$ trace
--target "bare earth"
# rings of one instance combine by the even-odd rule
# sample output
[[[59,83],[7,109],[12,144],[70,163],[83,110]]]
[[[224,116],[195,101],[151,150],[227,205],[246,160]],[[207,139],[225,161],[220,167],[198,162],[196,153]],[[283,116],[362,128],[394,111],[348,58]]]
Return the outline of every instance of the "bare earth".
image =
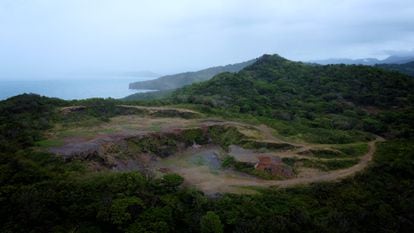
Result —
[[[361,157],[359,163],[349,168],[325,172],[320,171],[316,169],[306,168],[295,178],[283,180],[265,180],[255,177],[235,172],[223,171],[213,172],[206,166],[202,166],[198,167],[194,166],[170,166],[171,170],[180,174],[185,178],[185,183],[192,186],[195,186],[207,194],[222,193],[251,193],[255,191],[250,187],[266,187],[275,186],[281,188],[283,188],[319,182],[334,182],[353,175],[361,171],[366,168],[372,159],[376,149],[376,142],[384,141],[381,137],[375,140],[368,143],[369,149],[367,153]],[[171,158],[167,158],[165,163],[171,163],[171,160],[178,159],[173,157]]]
[[[208,125],[230,125],[236,127],[240,132],[257,141],[275,143],[288,143],[298,148],[275,152],[273,151],[259,152],[245,149],[234,145],[230,147],[230,154],[239,161],[253,163],[257,162],[257,157],[264,154],[281,158],[288,157],[300,159],[316,159],[309,156],[300,154],[299,152],[317,148],[328,148],[330,145],[312,144],[301,142],[288,142],[275,136],[275,131],[265,125],[252,125],[238,122],[213,119],[185,119],[178,117],[147,117],[129,115],[113,117],[110,122],[94,126],[65,128],[59,127],[48,133],[50,140],[61,141],[62,145],[49,148],[51,152],[62,155],[69,154],[73,151],[79,153],[83,151],[96,150],[102,143],[122,141],[124,137],[135,135],[144,135],[151,132],[166,132],[177,129],[196,127]],[[377,139],[368,143],[368,152],[360,157],[358,163],[348,168],[329,171],[322,171],[318,169],[299,166],[296,177],[282,180],[266,180],[230,169],[221,169],[220,155],[224,153],[220,147],[212,145],[190,148],[164,159],[160,158],[150,164],[153,170],[160,175],[165,171],[178,173],[185,178],[185,185],[194,186],[208,194],[222,193],[226,192],[233,193],[256,193],[254,187],[277,187],[282,188],[319,182],[334,182],[353,175],[365,169],[372,159],[376,149],[376,143],[385,140],[377,136]],[[121,106],[127,108],[135,108],[144,109],[151,112],[158,111],[170,110],[200,114],[194,111],[184,109],[155,107]],[[66,113],[84,108],[77,106],[72,108],[66,108],[62,110]],[[317,158],[322,161],[327,159]],[[139,167],[135,165],[131,167]]]

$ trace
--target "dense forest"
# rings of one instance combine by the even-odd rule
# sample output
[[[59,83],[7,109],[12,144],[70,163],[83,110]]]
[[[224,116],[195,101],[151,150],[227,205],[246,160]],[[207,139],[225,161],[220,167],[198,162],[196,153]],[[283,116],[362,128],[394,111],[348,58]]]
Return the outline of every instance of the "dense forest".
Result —
[[[183,178],[175,174],[168,174],[160,178],[146,176],[137,172],[91,172],[79,161],[66,161],[52,154],[38,151],[35,147],[45,136],[45,132],[55,125],[79,121],[79,118],[90,118],[95,123],[110,121],[111,117],[122,114],[116,106],[127,102],[110,99],[97,99],[66,101],[29,94],[21,95],[0,102],[0,232],[241,232],[412,232],[414,225],[414,144],[413,78],[396,72],[391,72],[373,67],[336,65],[314,66],[289,61],[278,56],[265,56],[236,74],[228,73],[219,74],[209,81],[189,86],[174,92],[171,98],[146,102],[128,102],[129,104],[162,105],[180,105],[199,110],[207,115],[267,124],[283,135],[323,143],[336,143],[364,140],[374,134],[382,135],[387,141],[379,143],[373,162],[364,172],[339,182],[331,183],[321,183],[284,189],[270,188],[257,190],[260,194],[250,195],[223,194],[208,196],[193,188],[182,186]],[[70,118],[64,117],[58,112],[62,106],[88,106],[87,111]]]
[[[412,76],[414,76],[414,61],[412,61],[407,63],[401,64],[379,64],[375,66],[379,67],[384,68],[384,69],[398,71],[405,74]]]
[[[163,76],[153,80],[143,81],[131,83],[129,87],[132,89],[157,90],[149,93],[137,93],[126,97],[125,99],[130,100],[137,100],[158,99],[163,97],[170,93],[171,91],[182,87],[194,83],[205,81],[210,79],[216,75],[223,72],[237,72],[241,70],[247,66],[253,64],[256,59],[251,60],[239,63],[222,66],[212,67],[205,69],[193,72],[188,72],[171,75]]]
[[[226,112],[223,114],[248,114],[266,119],[271,122],[277,120],[276,124],[286,126],[286,130],[280,129],[283,134],[297,134],[296,130],[286,125],[295,125],[295,129],[304,128],[318,134],[336,131],[336,135],[343,131],[366,131],[390,137],[413,137],[413,130],[414,114],[412,105],[414,98],[412,91],[414,87],[414,79],[401,73],[386,71],[375,67],[351,65],[338,65],[316,66],[287,60],[277,55],[265,55],[252,65],[235,74],[229,73],[223,73],[206,82],[191,85],[178,90],[172,94],[171,100],[175,103],[188,103],[195,104],[214,112]]]
[[[57,122],[62,121],[56,111],[58,107],[73,104],[55,99],[51,99],[34,95],[22,95],[0,103],[1,117],[1,139],[0,200],[1,232],[275,232],[411,232],[414,226],[414,181],[414,151],[412,139],[396,139],[380,144],[373,165],[364,173],[339,183],[324,183],[284,190],[272,189],[262,190],[260,195],[237,195],[225,194],[211,198],[194,189],[180,187],[183,179],[176,175],[167,175],[161,179],[152,179],[135,172],[123,173],[89,173],[81,164],[74,162],[63,162],[61,158],[45,153],[36,152],[30,148],[42,137],[42,131]],[[113,107],[116,101],[112,100],[89,100],[81,103],[92,107],[88,115],[102,120],[116,113]]]

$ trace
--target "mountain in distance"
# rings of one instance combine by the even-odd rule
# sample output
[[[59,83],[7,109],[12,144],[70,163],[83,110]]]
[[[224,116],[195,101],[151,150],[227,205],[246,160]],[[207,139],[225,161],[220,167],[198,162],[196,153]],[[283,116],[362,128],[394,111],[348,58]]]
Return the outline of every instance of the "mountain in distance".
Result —
[[[175,89],[183,87],[190,84],[205,81],[220,73],[227,72],[235,73],[252,64],[258,59],[253,59],[248,61],[231,65],[213,67],[194,72],[188,72],[171,75],[167,75],[153,80],[141,81],[130,84],[128,88],[133,89],[157,90],[152,92],[136,93],[125,97],[124,100],[142,100],[161,99],[169,96]],[[375,66],[389,70],[398,71],[408,75],[413,76],[413,63],[409,62],[414,60],[414,56],[389,56],[388,58],[381,60],[375,58],[355,59],[350,59],[344,58],[320,60],[310,61],[311,64],[328,65],[335,64],[356,65]]]
[[[356,129],[361,130],[367,130],[379,134],[387,132],[391,134],[413,134],[414,132],[406,132],[406,124],[412,125],[414,121],[413,100],[414,79],[401,73],[393,72],[370,66],[346,65],[338,65],[316,66],[300,62],[294,62],[276,55],[264,55],[253,64],[236,73],[221,73],[208,81],[187,86],[172,93],[171,98],[174,103],[186,103],[202,105],[214,109],[254,115],[293,122],[305,123],[310,129],[315,127],[344,130]],[[392,114],[393,122],[388,122]]]
[[[247,66],[254,63],[255,59],[245,62],[222,66],[213,67],[194,72],[189,72],[181,73],[173,75],[168,75],[152,80],[142,81],[131,83],[129,86],[130,89],[161,90],[168,90],[175,89],[197,82],[205,81],[220,73],[225,72],[237,72]]]
[[[389,57],[381,61],[380,64],[403,64],[408,63],[414,61],[414,56],[389,56]]]
[[[210,79],[214,76],[220,73],[225,72],[237,72],[245,67],[254,63],[257,59],[253,59],[248,61],[240,63],[233,64],[222,66],[213,67],[193,72],[186,72],[173,75],[168,75],[152,80],[142,81],[131,83],[129,86],[130,89],[145,90],[155,90],[155,91],[140,93],[136,93],[128,96],[123,99],[126,100],[141,100],[160,99],[165,97],[172,93],[172,91],[176,89],[193,83],[205,81]]]
[[[169,98],[162,101],[147,102],[144,106],[113,99],[93,99],[70,101],[25,94],[0,102],[0,189],[2,193],[0,200],[0,232],[52,232],[70,229],[80,232],[273,232],[277,229],[287,232],[411,232],[414,227],[412,218],[414,198],[412,194],[414,163],[414,101],[414,79],[406,75],[371,66],[341,65],[324,66],[293,62],[276,55],[264,55],[253,64],[236,73],[221,73],[207,81],[193,84],[174,91]],[[292,182],[295,187],[265,188],[265,183],[291,182],[279,176],[273,178],[255,168],[256,163],[238,162],[230,153],[235,143],[242,143],[247,148],[235,146],[244,158],[261,154],[268,156],[298,153],[291,157],[281,157],[277,164],[294,168],[295,173],[303,167],[305,176],[316,174],[320,177],[313,184]],[[195,182],[208,180],[213,188],[223,183],[238,190],[242,193],[209,195],[195,187],[188,188],[187,177],[196,177]],[[73,160],[50,152],[55,147],[73,151]],[[186,178],[169,171],[174,166],[184,166]],[[150,163],[161,162],[154,167],[156,173],[149,173],[143,161]],[[169,172],[158,177],[160,167]],[[227,180],[228,174],[240,174],[239,180],[234,176]],[[118,163],[126,170],[114,169]],[[185,149],[191,156],[181,156]],[[327,175],[336,180],[326,180]],[[250,185],[242,189],[242,183]],[[219,148],[216,153],[210,148]],[[245,183],[248,178],[254,183]]]
[[[175,97],[204,96],[216,100],[215,105],[224,106],[237,104],[239,100],[250,99],[257,99],[246,109],[254,109],[254,105],[261,104],[272,106],[272,109],[286,108],[307,103],[290,103],[290,101],[302,99],[308,101],[313,101],[311,97],[327,97],[324,99],[345,100],[358,105],[371,105],[388,107],[401,105],[400,101],[407,100],[408,96],[413,97],[407,87],[402,87],[398,84],[414,85],[413,79],[405,75],[369,66],[347,65],[337,65],[315,66],[300,62],[293,62],[277,55],[264,55],[253,64],[236,73],[223,73],[218,75],[206,82],[191,85],[178,90],[174,93]],[[390,94],[387,98],[376,98]],[[397,93],[401,94],[400,99],[396,97]]]
[[[380,60],[379,60],[375,58],[354,59],[342,58],[329,58],[331,59],[315,60],[309,61],[310,63],[314,63],[322,65],[335,64],[344,64],[349,65],[353,64],[368,65],[372,65],[380,63]]]
[[[397,71],[414,77],[414,56],[389,56],[388,58],[381,60],[375,58],[355,59],[347,59],[345,58],[321,60],[312,61],[312,63],[323,65],[335,64],[356,65],[361,65],[374,66],[389,70]]]
[[[370,66],[378,64],[402,64],[414,61],[414,56],[390,56],[385,59],[381,60],[374,58],[353,59],[341,58],[333,58],[329,59],[317,60],[309,61],[310,63],[314,63],[323,65],[334,64],[340,64],[353,65],[351,64],[360,65],[370,65]]]
[[[414,77],[414,61],[403,64],[377,64],[376,67],[384,68],[384,69],[397,71]]]

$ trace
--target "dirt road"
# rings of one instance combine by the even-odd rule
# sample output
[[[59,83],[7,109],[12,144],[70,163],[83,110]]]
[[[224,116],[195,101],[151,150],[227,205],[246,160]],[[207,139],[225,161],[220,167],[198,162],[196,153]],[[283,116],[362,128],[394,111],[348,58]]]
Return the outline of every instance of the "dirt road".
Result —
[[[349,168],[325,172],[319,175],[308,177],[303,177],[284,180],[264,180],[252,177],[220,177],[208,176],[208,179],[200,179],[193,175],[188,181],[192,184],[194,184],[203,191],[208,194],[221,193],[227,192],[234,193],[240,193],[243,187],[267,187],[274,186],[283,188],[319,182],[328,182],[338,181],[347,177],[354,175],[367,167],[372,159],[376,149],[376,143],[384,140],[383,138],[377,137],[377,139],[368,143],[369,148],[367,153],[361,157],[359,163]]]
[[[146,106],[130,105],[119,105],[119,107],[127,108],[131,108],[143,110],[147,110],[151,112],[162,111],[175,111],[183,113],[188,113],[199,114],[201,113],[191,110],[182,108],[164,107],[150,107]]]
[[[66,135],[80,135],[87,133],[94,132],[97,136],[80,140],[60,146],[51,150],[55,149],[57,154],[62,154],[61,150],[68,150],[83,151],[87,149],[85,153],[89,153],[89,148],[96,150],[97,144],[101,140],[116,141],[115,138],[131,135],[145,134],[151,132],[169,132],[177,128],[196,127],[214,125],[227,125],[237,127],[239,131],[248,137],[259,142],[274,143],[287,143],[297,148],[274,152],[270,151],[262,152],[248,151],[238,151],[242,157],[250,162],[255,162],[260,153],[264,153],[268,156],[276,156],[280,158],[289,157],[293,157],[301,159],[316,159],[322,161],[331,160],[327,158],[316,158],[299,154],[299,152],[317,148],[329,148],[331,145],[315,144],[311,144],[304,142],[288,142],[276,136],[275,130],[265,125],[255,125],[244,123],[219,119],[198,118],[190,119],[184,119],[177,117],[144,117],[127,115],[129,116],[120,116],[112,118],[110,122],[94,127],[77,128],[54,132],[58,135],[55,140],[61,139],[64,143],[68,139]],[[272,186],[283,187],[288,187],[313,183],[318,182],[337,181],[355,174],[366,168],[372,159],[376,149],[376,143],[385,140],[377,136],[377,139],[368,143],[368,149],[367,153],[360,157],[358,163],[351,167],[337,170],[325,171],[307,167],[301,167],[298,169],[305,169],[298,173],[298,177],[282,180],[266,180],[230,169],[217,169],[213,171],[207,166],[202,166],[195,164],[188,164],[185,156],[177,155],[164,160],[167,164],[162,164],[158,167],[164,166],[181,175],[185,178],[185,182],[189,185],[197,187],[208,194],[229,192],[233,193],[252,192],[252,189],[248,190],[247,187],[268,187]],[[185,109],[173,108],[132,106],[124,105],[120,107],[143,109],[151,112],[166,111],[172,111],[182,113],[199,114],[198,112]],[[69,111],[83,109],[83,106],[75,106]],[[191,150],[189,156],[193,156]],[[340,159],[349,159],[347,158],[337,158]],[[232,156],[237,157],[237,154]]]

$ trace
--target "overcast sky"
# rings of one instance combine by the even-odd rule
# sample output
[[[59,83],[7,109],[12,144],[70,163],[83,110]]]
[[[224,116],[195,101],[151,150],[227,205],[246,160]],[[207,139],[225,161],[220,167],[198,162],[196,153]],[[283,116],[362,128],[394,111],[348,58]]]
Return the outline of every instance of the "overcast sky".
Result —
[[[206,67],[243,61],[257,57],[265,53],[277,53],[292,60],[306,60],[339,57],[357,58],[366,57],[384,57],[389,54],[402,53],[414,53],[414,0],[256,0],[252,1],[236,0],[87,0],[0,0],[0,79],[12,78],[53,76],[57,74],[117,72],[143,70],[149,70],[162,74],[201,69]]]

